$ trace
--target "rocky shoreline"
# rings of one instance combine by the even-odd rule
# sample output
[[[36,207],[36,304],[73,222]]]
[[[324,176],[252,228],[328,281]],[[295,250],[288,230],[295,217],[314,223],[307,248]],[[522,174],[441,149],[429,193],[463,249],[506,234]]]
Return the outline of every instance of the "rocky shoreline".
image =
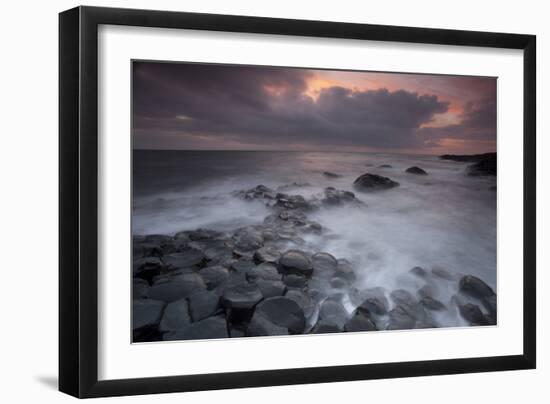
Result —
[[[423,285],[415,291],[401,289],[387,290],[375,284],[364,287],[358,280],[358,268],[345,257],[336,257],[324,251],[309,251],[304,239],[312,235],[322,237],[328,231],[311,218],[311,213],[323,209],[351,206],[361,209],[369,209],[353,192],[326,187],[323,194],[307,198],[295,192],[308,184],[291,184],[275,189],[260,185],[250,189],[236,191],[232,196],[254,203],[263,203],[270,212],[261,223],[225,232],[208,229],[185,230],[172,235],[146,235],[133,237],[133,342],[243,337],[430,328],[443,326],[438,319],[446,312],[458,314],[466,325],[496,325],[496,294],[484,281],[472,275],[454,275],[442,268],[413,267],[406,275]],[[357,192],[389,192],[400,184],[380,175],[366,173],[357,178],[352,185]],[[430,175],[420,167],[412,167],[406,171],[415,175]],[[323,176],[328,180],[341,177],[338,173],[324,172]],[[453,294],[440,293],[451,289]]]

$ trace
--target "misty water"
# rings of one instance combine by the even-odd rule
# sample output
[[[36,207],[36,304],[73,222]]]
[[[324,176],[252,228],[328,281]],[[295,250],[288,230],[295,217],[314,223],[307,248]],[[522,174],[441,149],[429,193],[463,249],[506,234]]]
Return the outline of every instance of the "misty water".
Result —
[[[307,198],[321,195],[326,187],[352,191],[364,205],[323,208],[307,215],[324,227],[321,235],[304,235],[306,243],[298,248],[311,253],[322,251],[352,261],[357,278],[356,288],[383,287],[388,291],[403,288],[415,293],[427,282],[409,273],[415,265],[427,269],[444,269],[456,280],[467,274],[476,275],[496,291],[496,177],[469,177],[464,174],[468,163],[441,160],[436,156],[411,156],[394,154],[307,152],[164,151],[139,151],[133,154],[133,206],[132,227],[134,235],[167,234],[203,228],[228,232],[247,225],[260,224],[271,212],[261,201],[247,201],[235,196],[234,191],[249,189],[261,184],[274,189],[298,183],[285,189],[285,193],[302,195]],[[392,189],[367,193],[359,192],[353,188],[353,181],[363,173],[378,174],[399,182],[400,186]],[[457,290],[457,281],[442,281],[437,284],[436,297],[447,305]],[[467,325],[455,310],[437,314],[438,325],[449,326]],[[406,168],[416,165],[427,171],[427,177],[405,173]],[[342,176],[337,178],[326,178],[325,170]],[[392,165],[384,169],[380,165]]]

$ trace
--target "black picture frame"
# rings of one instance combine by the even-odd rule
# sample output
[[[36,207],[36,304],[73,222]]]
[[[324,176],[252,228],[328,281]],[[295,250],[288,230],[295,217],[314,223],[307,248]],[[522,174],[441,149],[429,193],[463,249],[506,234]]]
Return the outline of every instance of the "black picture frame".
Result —
[[[59,249],[59,390],[80,398],[283,385],[495,371],[536,368],[536,141],[536,36],[527,35],[315,21],[158,11],[85,7],[78,7],[60,13],[59,18]],[[497,48],[523,49],[524,71],[523,109],[524,168],[523,353],[519,355],[473,358],[291,369],[98,381],[98,178],[98,27],[102,24],[316,37]]]

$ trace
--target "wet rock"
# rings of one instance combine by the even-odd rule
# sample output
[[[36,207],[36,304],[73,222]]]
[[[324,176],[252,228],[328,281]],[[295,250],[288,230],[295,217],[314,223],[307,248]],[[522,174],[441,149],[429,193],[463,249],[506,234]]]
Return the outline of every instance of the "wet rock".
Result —
[[[263,185],[259,185],[254,188],[248,190],[238,191],[235,195],[246,200],[252,200],[257,199],[262,200],[271,200],[275,198],[275,192],[271,189]]]
[[[204,253],[206,260],[217,263],[222,263],[233,257],[233,249],[226,246],[213,246],[205,249]]]
[[[415,266],[409,271],[411,274],[416,276],[420,278],[424,278],[427,276],[427,272],[424,268],[417,266]]]
[[[301,195],[288,195],[280,193],[276,195],[276,200],[277,200],[275,205],[282,208],[292,210],[299,209],[307,211],[312,209],[314,207]]]
[[[398,305],[408,306],[410,307],[414,306],[417,302],[413,295],[409,292],[406,290],[402,289],[398,289],[391,292],[390,295],[391,298],[397,306]]]
[[[408,173],[416,175],[428,175],[428,173],[426,171],[419,167],[415,166],[411,167],[410,167],[405,170]]]
[[[329,298],[324,301],[320,306],[319,317],[322,320],[326,320],[335,324],[341,329],[343,328],[349,317],[348,313],[344,306],[339,302],[335,300]]]
[[[460,279],[459,283],[459,287],[460,291],[464,293],[473,297],[481,299],[496,295],[492,288],[479,278],[472,275],[466,275]]]
[[[166,333],[164,336],[164,340],[184,340],[205,339],[228,338],[227,324],[225,318],[222,316],[216,316],[214,317],[210,317],[183,327],[173,332]]]
[[[446,309],[446,307],[443,303],[438,300],[428,296],[424,296],[420,301],[420,305],[421,304],[427,309],[434,311],[441,311]]]
[[[355,188],[360,191],[365,192],[390,189],[398,186],[400,184],[386,177],[381,176],[374,174],[366,173],[357,178],[353,183]]]
[[[466,320],[472,325],[475,326],[486,325],[490,325],[490,321],[482,312],[480,308],[476,304],[468,303],[464,305],[459,305],[459,311],[462,317]]]
[[[356,276],[352,265],[348,260],[344,259],[338,259],[337,269],[335,275],[338,276],[342,277],[346,279],[351,282],[355,281],[356,280]]]
[[[425,285],[419,289],[418,289],[417,293],[420,298],[428,297],[432,297],[435,295],[435,291],[433,285],[429,285],[427,284]]]
[[[349,191],[344,191],[338,190],[332,187],[329,187],[324,189],[324,197],[321,201],[322,204],[326,206],[340,206],[348,204],[360,204],[360,201],[356,198],[354,193]]]
[[[282,276],[278,271],[276,266],[274,264],[266,263],[262,263],[247,272],[247,279],[252,280],[259,278],[267,280],[274,280],[276,281],[281,280]]]
[[[251,260],[247,258],[242,258],[232,263],[234,264],[231,265],[231,269],[235,271],[235,272],[247,274],[253,270],[256,266],[256,264]]]
[[[387,164],[383,164],[378,166],[380,168],[393,168],[392,165]]]
[[[186,232],[188,236],[191,241],[197,241],[213,239],[221,236],[222,234],[220,232],[212,230],[199,228],[199,229],[194,230]]]
[[[234,327],[230,327],[229,330],[229,337],[232,338],[236,338],[245,337],[246,335],[246,331],[239,328]]]
[[[439,267],[434,267],[431,271],[432,275],[438,278],[440,278],[446,280],[453,280],[454,278],[452,274],[448,271],[443,268]]]
[[[313,272],[313,268],[310,260],[307,255],[303,252],[298,250],[289,250],[282,255],[279,261],[280,267],[280,271],[284,274],[290,274],[303,275],[307,277],[311,276]]]
[[[261,292],[263,297],[267,298],[284,295],[287,289],[285,284],[279,280],[268,280],[260,278],[252,281],[257,285]]]
[[[383,315],[387,313],[389,307],[389,303],[382,288],[371,288],[360,292],[360,298],[362,298],[362,301],[355,310],[368,314],[372,313],[376,315]]]
[[[234,253],[240,256],[252,257],[255,251],[256,250],[263,246],[263,238],[261,232],[250,229],[239,229],[234,235]]]
[[[203,252],[199,250],[189,248],[183,251],[167,255],[163,259],[166,266],[168,270],[173,270],[183,268],[187,268],[192,267],[197,268],[203,265],[205,261],[205,256]]]
[[[145,238],[137,240],[134,236],[133,244],[132,249],[133,247],[133,257],[134,259],[146,257],[161,257],[164,253],[162,247],[158,244],[145,241]]]
[[[256,251],[254,255],[254,259],[258,262],[276,263],[279,260],[281,253],[278,249],[272,246],[265,246],[260,248]]]
[[[156,257],[145,257],[133,260],[133,277],[141,278],[149,282],[151,281],[153,277],[158,276],[164,267],[164,265],[160,258]]]
[[[173,302],[167,305],[164,311],[159,327],[160,331],[164,333],[167,332],[172,332],[182,327],[187,326],[191,323],[191,318],[189,312],[189,305],[187,299],[184,298]]]
[[[198,291],[206,289],[206,285],[203,280],[198,274],[192,273],[188,273],[169,278],[165,278],[157,280],[151,287],[149,293],[150,298],[163,301],[169,303],[180,299],[185,298]]]
[[[290,299],[296,302],[300,307],[304,313],[306,319],[306,323],[309,323],[311,319],[316,315],[317,304],[313,298],[307,293],[301,290],[295,289],[290,289],[286,292],[285,297]]]
[[[132,315],[133,341],[136,342],[141,342],[155,340],[159,339],[160,337],[158,330],[158,326],[160,322],[165,304],[164,302],[150,299],[139,299],[137,300],[133,300]]]
[[[315,273],[331,275],[336,271],[338,266],[338,262],[335,257],[328,253],[324,252],[320,252],[315,254],[311,257],[311,262],[313,269]]]
[[[416,322],[416,318],[412,314],[410,310],[403,306],[399,305],[392,309],[389,313],[389,319],[388,330],[394,330],[411,329],[415,327]]]
[[[277,328],[285,329],[287,334],[300,334],[304,332],[305,326],[305,319],[303,311],[300,307],[294,300],[284,297],[272,297],[261,302],[255,309],[248,331],[250,335],[279,335],[279,333],[271,334],[275,327],[266,327],[266,323],[273,325]]]
[[[377,331],[377,328],[373,321],[366,315],[362,312],[356,311],[352,317],[344,324],[344,330],[348,332],[373,331]]]
[[[206,267],[200,270],[200,275],[203,279],[208,289],[210,290],[214,289],[226,281],[229,277],[229,271],[225,268],[221,266],[212,266],[210,267]]]
[[[493,296],[488,296],[482,299],[481,301],[483,305],[489,312],[489,316],[495,324],[496,323],[497,309],[497,300],[496,295],[491,295]]]
[[[222,305],[225,307],[229,320],[233,324],[247,322],[249,321],[256,305],[262,300],[263,296],[258,286],[252,283],[243,283],[225,289],[222,295],[221,300]]]
[[[313,328],[311,332],[311,333],[315,334],[334,333],[342,332],[344,327],[340,325],[335,323],[329,319],[320,319]]]
[[[307,284],[307,279],[305,276],[301,275],[292,274],[288,274],[283,277],[283,282],[288,288],[292,288],[303,289]]]
[[[218,295],[210,291],[201,291],[191,295],[188,299],[189,303],[189,310],[191,317],[192,321],[196,322],[211,316],[215,314],[219,307],[219,301],[220,299]]]
[[[149,289],[149,285],[147,281],[143,279],[138,278],[134,278],[133,281],[132,299],[141,299],[146,298],[148,297]]]
[[[327,171],[324,171],[323,174],[324,177],[332,179],[339,178],[343,177],[342,176],[342,175],[335,173]]]

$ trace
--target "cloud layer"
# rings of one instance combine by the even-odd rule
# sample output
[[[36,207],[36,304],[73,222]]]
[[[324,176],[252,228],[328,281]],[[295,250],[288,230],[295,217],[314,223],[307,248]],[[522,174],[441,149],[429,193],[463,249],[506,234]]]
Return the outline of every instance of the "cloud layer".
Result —
[[[442,99],[438,94],[399,89],[389,90],[382,88],[363,89],[340,85],[331,85],[318,89],[314,98],[308,88],[313,79],[322,75],[324,71],[286,68],[221,65],[133,62],[133,130],[135,148],[185,149],[215,148],[268,149],[284,149],[292,146],[309,150],[349,148],[392,150],[423,150],[439,145],[443,139],[455,139],[465,141],[494,141],[496,137],[496,91],[485,91],[483,95],[472,92],[470,99],[465,99],[458,123],[442,126],[435,125],[436,118],[449,112],[450,102]]]

